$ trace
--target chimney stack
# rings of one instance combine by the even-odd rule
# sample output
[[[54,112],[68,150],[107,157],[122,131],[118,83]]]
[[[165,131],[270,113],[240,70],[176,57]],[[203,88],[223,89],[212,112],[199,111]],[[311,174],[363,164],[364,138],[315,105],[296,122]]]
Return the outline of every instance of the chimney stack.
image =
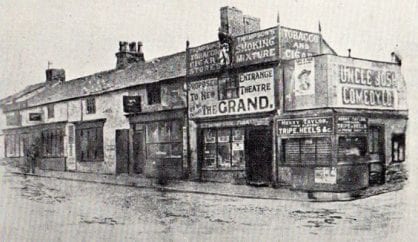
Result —
[[[246,33],[254,32],[260,30],[260,19],[248,15],[244,15],[242,11],[234,7],[225,6],[225,7],[220,8],[220,18],[221,22],[220,31],[232,37]]]
[[[63,69],[58,69],[48,68],[46,71],[46,83],[49,84],[61,83],[65,81],[65,70]]]
[[[116,65],[116,69],[121,69],[125,68],[134,63],[143,62],[145,62],[144,55],[142,51],[142,42],[133,42],[129,43],[125,41],[120,41],[119,44],[119,52],[116,53],[117,61]]]

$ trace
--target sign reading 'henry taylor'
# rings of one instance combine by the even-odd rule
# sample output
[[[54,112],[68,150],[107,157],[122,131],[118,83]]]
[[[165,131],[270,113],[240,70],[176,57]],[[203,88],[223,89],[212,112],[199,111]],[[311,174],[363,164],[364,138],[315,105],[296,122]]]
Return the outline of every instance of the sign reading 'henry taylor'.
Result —
[[[214,78],[196,81],[189,83],[189,114],[191,118],[211,117],[215,116],[243,114],[271,111],[275,109],[274,94],[274,70],[272,68],[238,74],[238,85],[236,86],[238,97],[227,99],[222,99],[220,94],[222,86],[218,87],[220,80]],[[228,79],[233,77],[225,77]],[[226,78],[219,78],[223,80]]]

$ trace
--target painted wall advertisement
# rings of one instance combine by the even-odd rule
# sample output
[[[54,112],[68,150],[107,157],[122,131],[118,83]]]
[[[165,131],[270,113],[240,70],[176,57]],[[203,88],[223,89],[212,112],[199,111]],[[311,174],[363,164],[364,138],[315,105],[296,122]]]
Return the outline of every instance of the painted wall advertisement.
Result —
[[[337,172],[335,167],[316,167],[314,173],[314,181],[315,183],[328,184],[336,184],[336,174]]]
[[[295,60],[295,67],[292,78],[293,79],[294,87],[294,92],[295,96],[312,95],[316,94],[315,93],[315,72],[314,59],[312,58],[302,58],[304,59],[299,59]]]
[[[210,73],[218,70],[221,68],[221,64],[219,62],[220,47],[220,43],[218,41],[189,49],[189,54],[188,58],[187,69],[188,75],[201,75]]]
[[[315,33],[307,32],[288,28],[284,27],[280,28],[281,52],[281,59],[288,59],[303,58],[312,56],[320,53],[320,35]]]
[[[257,63],[270,61],[277,60],[279,51],[278,38],[278,32],[277,27],[245,35],[239,36],[235,39],[234,48],[234,63],[237,65],[253,64]]]
[[[332,132],[333,122],[331,117],[314,117],[310,118],[288,119],[278,119],[278,125],[277,134],[284,136],[300,135],[309,134],[326,134]]]
[[[368,127],[368,120],[366,117],[352,116],[339,116],[337,119],[337,132],[340,133],[367,133]]]
[[[189,94],[189,114],[191,118],[211,117],[225,115],[245,114],[269,111],[275,110],[274,87],[274,70],[272,68],[243,73],[236,76],[237,80],[233,81],[232,76],[228,77],[206,79],[192,82],[188,84]],[[236,93],[230,97],[222,95],[225,87],[228,91],[232,91]],[[230,85],[219,85],[219,83],[226,81]],[[236,83],[235,86],[230,83]]]
[[[363,66],[354,66],[351,64],[338,63],[340,64],[333,65],[334,69],[333,73],[334,73],[337,83],[338,106],[377,109],[393,109],[397,108],[398,98],[398,78],[400,78],[400,74],[383,66],[379,68]]]

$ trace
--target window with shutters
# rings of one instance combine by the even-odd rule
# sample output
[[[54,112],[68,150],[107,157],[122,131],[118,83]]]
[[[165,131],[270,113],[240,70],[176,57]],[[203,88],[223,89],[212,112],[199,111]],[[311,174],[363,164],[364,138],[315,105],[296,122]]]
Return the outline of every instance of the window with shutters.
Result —
[[[99,162],[104,160],[103,141],[103,122],[99,122],[97,123],[90,123],[78,125],[76,128],[76,150],[77,160],[81,162]]]
[[[327,137],[314,137],[310,138],[298,138],[282,139],[282,161],[287,164],[292,165],[327,165],[331,164],[331,159],[332,147],[331,138]]]

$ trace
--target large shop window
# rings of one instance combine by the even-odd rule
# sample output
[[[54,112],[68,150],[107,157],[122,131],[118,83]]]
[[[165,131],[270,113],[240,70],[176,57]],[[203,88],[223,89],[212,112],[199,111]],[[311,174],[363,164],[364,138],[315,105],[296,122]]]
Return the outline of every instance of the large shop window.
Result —
[[[9,134],[5,136],[5,143],[6,157],[20,157],[21,155],[21,142],[20,135],[18,134]]]
[[[392,138],[392,162],[401,162],[405,161],[405,134],[394,134]]]
[[[182,120],[176,120],[174,121],[162,121],[146,124],[146,155],[148,159],[157,159],[162,158],[177,159],[181,159],[183,154],[182,143]]]
[[[290,165],[329,165],[331,162],[332,147],[331,138],[327,137],[315,137],[311,138],[300,138],[282,139],[282,161]]]
[[[207,129],[203,130],[204,139],[203,156],[203,168],[229,168],[233,167],[240,168],[245,168],[244,136],[245,137],[243,128],[231,128],[227,129]]]
[[[367,137],[363,136],[360,136],[356,137],[339,137],[338,144],[338,162],[354,162],[359,161],[359,158],[362,158],[366,156],[367,152]]]
[[[77,155],[77,160],[81,162],[96,162],[104,160],[103,143],[103,124],[101,122],[97,124],[87,125],[84,127],[76,127],[76,143],[77,147],[76,151]]]
[[[43,157],[59,157],[63,156],[64,150],[64,131],[61,129],[49,129],[51,130],[46,130],[42,131],[41,135],[42,145],[42,151]]]

